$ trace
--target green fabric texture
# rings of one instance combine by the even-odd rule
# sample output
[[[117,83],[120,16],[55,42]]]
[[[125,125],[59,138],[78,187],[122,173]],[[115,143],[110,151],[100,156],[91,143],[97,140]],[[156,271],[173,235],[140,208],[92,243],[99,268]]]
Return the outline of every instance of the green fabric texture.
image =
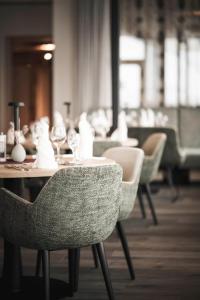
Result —
[[[166,134],[162,133],[157,133],[149,136],[147,140],[145,142],[142,148],[143,148],[145,155],[141,174],[140,183],[143,184],[147,184],[151,182],[155,177],[157,174],[161,160],[166,142],[167,138]]]
[[[179,129],[180,135],[181,147],[192,148],[200,148],[200,107],[180,107],[179,110]]]
[[[102,154],[107,150],[107,149],[115,147],[121,146],[121,143],[118,141],[107,140],[104,140],[100,141],[94,141],[93,144],[93,155],[98,157],[103,155]]]
[[[129,219],[128,218],[133,210],[136,198],[138,187],[138,183],[140,175],[140,173],[138,173],[138,181],[134,182],[135,183],[122,182],[121,200],[120,209],[118,220],[121,221],[127,219]]]
[[[34,249],[55,250],[73,247],[80,247],[100,242],[106,239],[112,232],[115,226],[119,213],[120,199],[122,176],[122,170],[120,166],[116,165],[92,167],[76,167],[59,170],[55,175],[50,178],[39,194],[35,201],[31,203],[2,188],[0,191],[0,233],[2,237],[14,244]]]

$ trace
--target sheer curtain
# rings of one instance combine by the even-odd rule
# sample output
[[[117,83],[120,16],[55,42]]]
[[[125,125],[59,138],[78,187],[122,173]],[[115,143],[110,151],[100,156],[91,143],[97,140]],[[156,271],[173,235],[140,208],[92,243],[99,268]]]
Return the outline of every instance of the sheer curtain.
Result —
[[[79,103],[80,111],[87,111],[94,108],[103,107],[111,107],[111,85],[110,52],[110,23],[109,0],[78,0],[78,21],[77,34],[78,38],[77,49],[78,47],[77,56],[77,71],[78,75],[77,88],[77,96]]]
[[[87,111],[101,107],[111,107],[111,73],[110,50],[110,1],[106,0],[54,0],[54,38],[56,46],[54,61],[54,76],[53,81],[54,83],[53,96],[54,108],[63,113],[63,101],[69,101],[72,103],[72,117],[78,117],[82,111]]]

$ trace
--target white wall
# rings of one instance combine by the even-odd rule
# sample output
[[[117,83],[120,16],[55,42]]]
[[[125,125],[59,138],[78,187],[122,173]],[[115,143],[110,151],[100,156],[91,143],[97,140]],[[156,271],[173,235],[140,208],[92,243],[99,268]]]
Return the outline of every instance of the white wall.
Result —
[[[63,102],[72,102],[72,114],[74,117],[77,113],[77,102],[76,91],[77,87],[75,78],[77,78],[77,72],[75,59],[77,59],[77,49],[76,45],[77,41],[77,20],[76,9],[77,1],[71,0],[54,0],[53,17],[53,31],[54,41],[56,45],[56,49],[54,55],[53,82],[53,109],[58,111],[62,114],[65,119],[66,115],[66,110],[64,106],[63,107]]]
[[[10,87],[8,83],[8,73],[9,67],[8,63],[9,57],[9,50],[7,46],[7,38],[11,37],[22,36],[52,36],[52,8],[50,4],[38,5],[34,4],[30,5],[25,4],[17,5],[5,5],[0,3],[0,130],[6,130],[8,125],[6,127],[8,108],[7,103],[12,100],[9,95],[10,95],[9,91]]]

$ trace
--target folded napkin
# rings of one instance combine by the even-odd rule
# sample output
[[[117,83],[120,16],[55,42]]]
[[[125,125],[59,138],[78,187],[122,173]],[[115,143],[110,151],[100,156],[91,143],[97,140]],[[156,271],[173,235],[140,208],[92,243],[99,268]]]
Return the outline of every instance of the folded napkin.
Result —
[[[35,128],[38,138],[36,148],[37,150],[36,159],[34,163],[34,167],[38,168],[53,169],[57,168],[59,166],[58,165],[55,159],[54,152],[52,145],[49,139],[49,126],[46,121],[42,120],[37,123],[36,130]]]
[[[79,153],[80,159],[88,159],[92,158],[93,154],[93,142],[94,138],[93,131],[91,126],[87,120],[87,115],[85,112],[81,114],[79,124],[80,143],[79,149]]]
[[[127,140],[128,136],[128,131],[126,119],[126,115],[124,111],[121,111],[118,117],[118,128],[113,132],[111,136],[111,140],[115,140],[120,141],[122,142]]]
[[[65,123],[63,118],[60,112],[56,111],[54,112],[53,121],[53,125],[56,126],[64,126],[65,128]]]

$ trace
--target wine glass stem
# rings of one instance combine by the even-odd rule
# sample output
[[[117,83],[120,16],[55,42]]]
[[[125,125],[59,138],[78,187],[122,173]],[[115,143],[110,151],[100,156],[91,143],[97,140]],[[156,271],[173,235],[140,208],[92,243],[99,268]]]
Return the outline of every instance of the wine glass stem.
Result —
[[[56,146],[57,150],[57,160],[59,163],[60,159],[60,146],[58,145]]]

